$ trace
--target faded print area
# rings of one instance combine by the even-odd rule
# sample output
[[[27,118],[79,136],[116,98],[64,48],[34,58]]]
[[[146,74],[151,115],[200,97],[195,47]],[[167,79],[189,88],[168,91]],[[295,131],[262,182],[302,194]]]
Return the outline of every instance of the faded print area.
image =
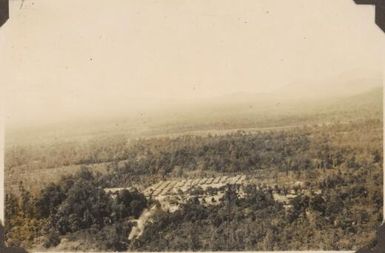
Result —
[[[1,68],[7,70],[1,78],[4,82],[6,131],[5,136],[5,241],[8,247],[23,247],[36,251],[234,251],[312,250],[355,250],[371,242],[383,218],[383,67],[385,36],[369,21],[373,16],[372,9],[360,8],[348,1],[332,2],[294,0],[289,3],[278,1],[182,1],[160,2],[138,1],[80,1],[39,0],[32,2],[11,2],[13,17],[2,30],[5,62],[0,62]]]

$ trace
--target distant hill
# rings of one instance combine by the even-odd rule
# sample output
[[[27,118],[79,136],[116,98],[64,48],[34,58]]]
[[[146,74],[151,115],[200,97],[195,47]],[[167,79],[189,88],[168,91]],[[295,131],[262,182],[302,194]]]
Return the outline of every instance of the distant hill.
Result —
[[[345,96],[316,98],[310,97],[304,97],[296,98],[286,97],[281,94],[245,94],[239,93],[226,96],[203,100],[198,103],[177,103],[166,106],[160,106],[155,110],[144,111],[136,116],[104,119],[86,122],[73,122],[44,128],[15,130],[7,131],[7,143],[31,141],[36,140],[76,140],[98,136],[122,135],[128,138],[161,134],[184,133],[198,131],[277,127],[294,126],[306,124],[314,124],[338,121],[346,121],[362,119],[382,119],[383,102],[383,87],[376,87],[369,90],[356,94]]]
[[[382,107],[383,103],[383,87],[377,87],[365,92],[355,95],[343,98],[336,102],[336,104],[338,104],[347,108],[359,108],[363,107],[374,108]]]

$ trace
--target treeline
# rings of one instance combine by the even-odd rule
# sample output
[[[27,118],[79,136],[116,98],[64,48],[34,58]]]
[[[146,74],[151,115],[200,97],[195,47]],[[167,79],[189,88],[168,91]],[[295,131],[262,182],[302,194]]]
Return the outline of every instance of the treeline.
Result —
[[[140,139],[129,141],[125,138],[103,138],[86,142],[63,143],[52,146],[27,147],[10,149],[6,155],[6,177],[8,177],[7,191],[19,192],[15,187],[19,179],[17,175],[30,175],[35,178],[39,174],[38,170],[51,166],[76,165],[88,165],[99,166],[102,171],[106,171],[105,181],[110,187],[129,186],[135,182],[146,186],[165,177],[188,177],[191,173],[206,176],[223,173],[236,173],[240,172],[253,174],[257,171],[275,170],[284,172],[297,171],[311,171],[316,169],[355,168],[371,168],[382,164],[383,159],[382,146],[382,120],[366,120],[346,123],[339,123],[299,127],[282,130],[251,132],[239,131],[222,135],[209,134],[204,136],[190,135],[174,137],[164,137]],[[26,180],[25,189],[31,189],[31,183]],[[63,172],[71,170],[65,168]],[[26,164],[19,166],[15,164]],[[73,170],[78,170],[73,166]]]
[[[191,136],[187,135],[175,138],[158,138],[130,140],[123,134],[118,135],[114,135],[75,141],[54,141],[43,143],[37,143],[25,145],[20,145],[6,146],[5,161],[5,166],[7,170],[17,167],[26,166],[30,169],[49,168],[72,165],[86,165],[105,162],[122,161],[128,159],[134,160],[140,157],[144,154],[148,155],[160,153],[175,152],[179,149],[177,156],[184,155],[183,152],[187,152],[200,146],[212,152],[210,149],[215,149],[214,154],[222,154],[222,150],[216,150],[216,147],[212,147],[217,141],[221,145],[221,140],[230,138],[233,143],[224,143],[227,147],[232,148],[233,155],[240,155],[241,150],[237,150],[237,134],[219,135],[213,135],[209,138],[202,136]],[[250,148],[275,149],[274,143],[268,143],[272,137],[276,141],[285,141],[280,145],[301,145],[302,148],[306,148],[303,143],[297,143],[305,140],[311,131],[328,127],[324,130],[338,131],[345,130],[351,131],[353,127],[365,128],[378,128],[382,127],[382,120],[370,119],[372,120],[360,120],[347,123],[333,123],[331,128],[329,125],[308,125],[304,127],[299,127],[297,131],[297,136],[280,136],[280,133],[273,135],[268,133],[260,134],[259,139],[267,138],[266,144],[260,143],[255,139],[249,140],[256,143],[248,147],[241,148]],[[299,132],[304,132],[304,136],[299,136]],[[286,152],[290,154],[292,148]]]
[[[174,176],[181,177],[193,171],[224,173],[253,173],[259,170],[277,170],[286,172],[293,171],[307,171],[317,169],[355,168],[372,168],[381,166],[383,160],[382,149],[382,121],[374,120],[347,124],[337,124],[297,128],[283,131],[272,131],[252,133],[247,133],[243,131],[224,135],[194,136],[183,136],[175,138],[162,138],[141,140],[131,146],[132,150],[132,157],[127,159],[124,166],[115,166],[106,177],[106,181],[112,186],[125,185],[135,177],[148,175],[163,177]]]
[[[132,224],[128,222],[128,218],[138,218],[144,209],[148,206],[148,202],[144,195],[136,191],[121,190],[114,197],[109,193],[105,192],[99,175],[90,172],[87,168],[83,168],[80,172],[73,176],[63,177],[58,184],[51,184],[42,190],[37,196],[33,196],[20,185],[20,197],[18,198],[8,192],[6,196],[6,240],[9,246],[42,247],[47,248],[57,246],[63,237],[67,235],[78,240],[86,240],[87,247],[95,247],[101,250],[126,250],[128,243],[128,235],[131,230]]]

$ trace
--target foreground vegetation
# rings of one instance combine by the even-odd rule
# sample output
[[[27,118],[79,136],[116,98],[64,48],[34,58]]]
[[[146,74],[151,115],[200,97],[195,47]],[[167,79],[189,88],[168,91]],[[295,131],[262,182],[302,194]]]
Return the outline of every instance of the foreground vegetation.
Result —
[[[102,250],[126,250],[128,242],[126,234],[131,230],[132,224],[126,221],[128,217],[138,218],[148,203],[144,195],[136,191],[130,192],[126,190],[120,191],[114,198],[103,190],[97,176],[85,168],[74,176],[65,177],[57,184],[52,184],[42,190],[39,195],[33,196],[20,186],[21,195],[19,199],[12,194],[6,194],[6,213],[7,217],[5,225],[8,244],[13,245],[22,245],[26,247],[42,246],[48,248],[58,245],[63,235],[70,235],[79,239],[83,237],[94,240],[87,245]]]
[[[376,212],[382,203],[380,192],[368,195],[366,188],[361,185],[350,188],[339,187],[333,188],[327,187],[321,195],[299,195],[291,201],[292,208],[285,210],[284,206],[273,199],[272,194],[268,191],[259,190],[251,186],[246,189],[246,195],[242,197],[238,196],[236,188],[229,186],[220,204],[213,206],[207,206],[194,199],[186,204],[179,210],[174,213],[160,212],[146,229],[142,237],[132,243],[130,249],[148,251],[152,250],[159,251],[197,250],[216,251],[295,250],[317,249],[330,250],[355,249],[359,246],[365,245],[371,239],[373,230],[382,220],[381,214]]]

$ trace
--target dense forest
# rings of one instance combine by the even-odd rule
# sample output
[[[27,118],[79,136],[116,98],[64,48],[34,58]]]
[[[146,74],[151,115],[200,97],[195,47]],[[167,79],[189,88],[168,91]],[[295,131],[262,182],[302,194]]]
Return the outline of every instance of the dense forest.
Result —
[[[348,124],[336,124],[324,126],[312,126],[283,131],[274,131],[251,133],[240,131],[234,134],[201,136],[184,136],[173,139],[167,138],[144,140],[140,140],[132,146],[135,151],[130,153],[134,156],[126,160],[124,166],[113,171],[108,181],[113,185],[125,185],[125,174],[128,178],[133,175],[144,174],[142,175],[179,176],[194,171],[221,173],[252,173],[259,170],[276,169],[283,171],[291,171],[336,168],[340,166],[352,168],[369,167],[382,162],[381,140],[382,122],[378,120],[356,122]]]
[[[57,152],[56,157],[66,157],[66,162],[83,166],[76,174],[65,176],[55,182],[48,184],[36,193],[31,193],[20,182],[17,195],[8,192],[6,202],[6,235],[8,244],[50,248],[67,243],[73,249],[162,251],[167,250],[243,250],[354,249],[371,239],[382,218],[382,120],[359,120],[350,122],[306,126],[286,129],[249,132],[239,131],[225,134],[191,135],[172,137],[142,138],[129,142],[116,139],[113,145],[101,145],[97,148],[87,148],[81,159],[78,152]],[[251,176],[262,171],[278,172],[282,175],[293,174],[305,183],[307,190],[300,193],[290,201],[291,208],[287,209],[272,198],[271,187],[259,188],[251,186],[245,190],[246,194],[239,194],[239,188],[229,185],[218,205],[206,205],[194,197],[175,212],[170,213],[158,208],[156,214],[138,239],[128,241],[128,236],[135,222],[144,209],[156,205],[156,201],[147,198],[137,190],[119,192],[117,197],[105,192],[102,188],[111,187],[141,186],[137,182],[155,182],[168,178],[186,178],[200,176],[241,173]],[[94,172],[84,165],[105,162],[106,169],[104,173]],[[64,159],[52,159],[58,163]],[[38,152],[33,159],[38,159]]]

